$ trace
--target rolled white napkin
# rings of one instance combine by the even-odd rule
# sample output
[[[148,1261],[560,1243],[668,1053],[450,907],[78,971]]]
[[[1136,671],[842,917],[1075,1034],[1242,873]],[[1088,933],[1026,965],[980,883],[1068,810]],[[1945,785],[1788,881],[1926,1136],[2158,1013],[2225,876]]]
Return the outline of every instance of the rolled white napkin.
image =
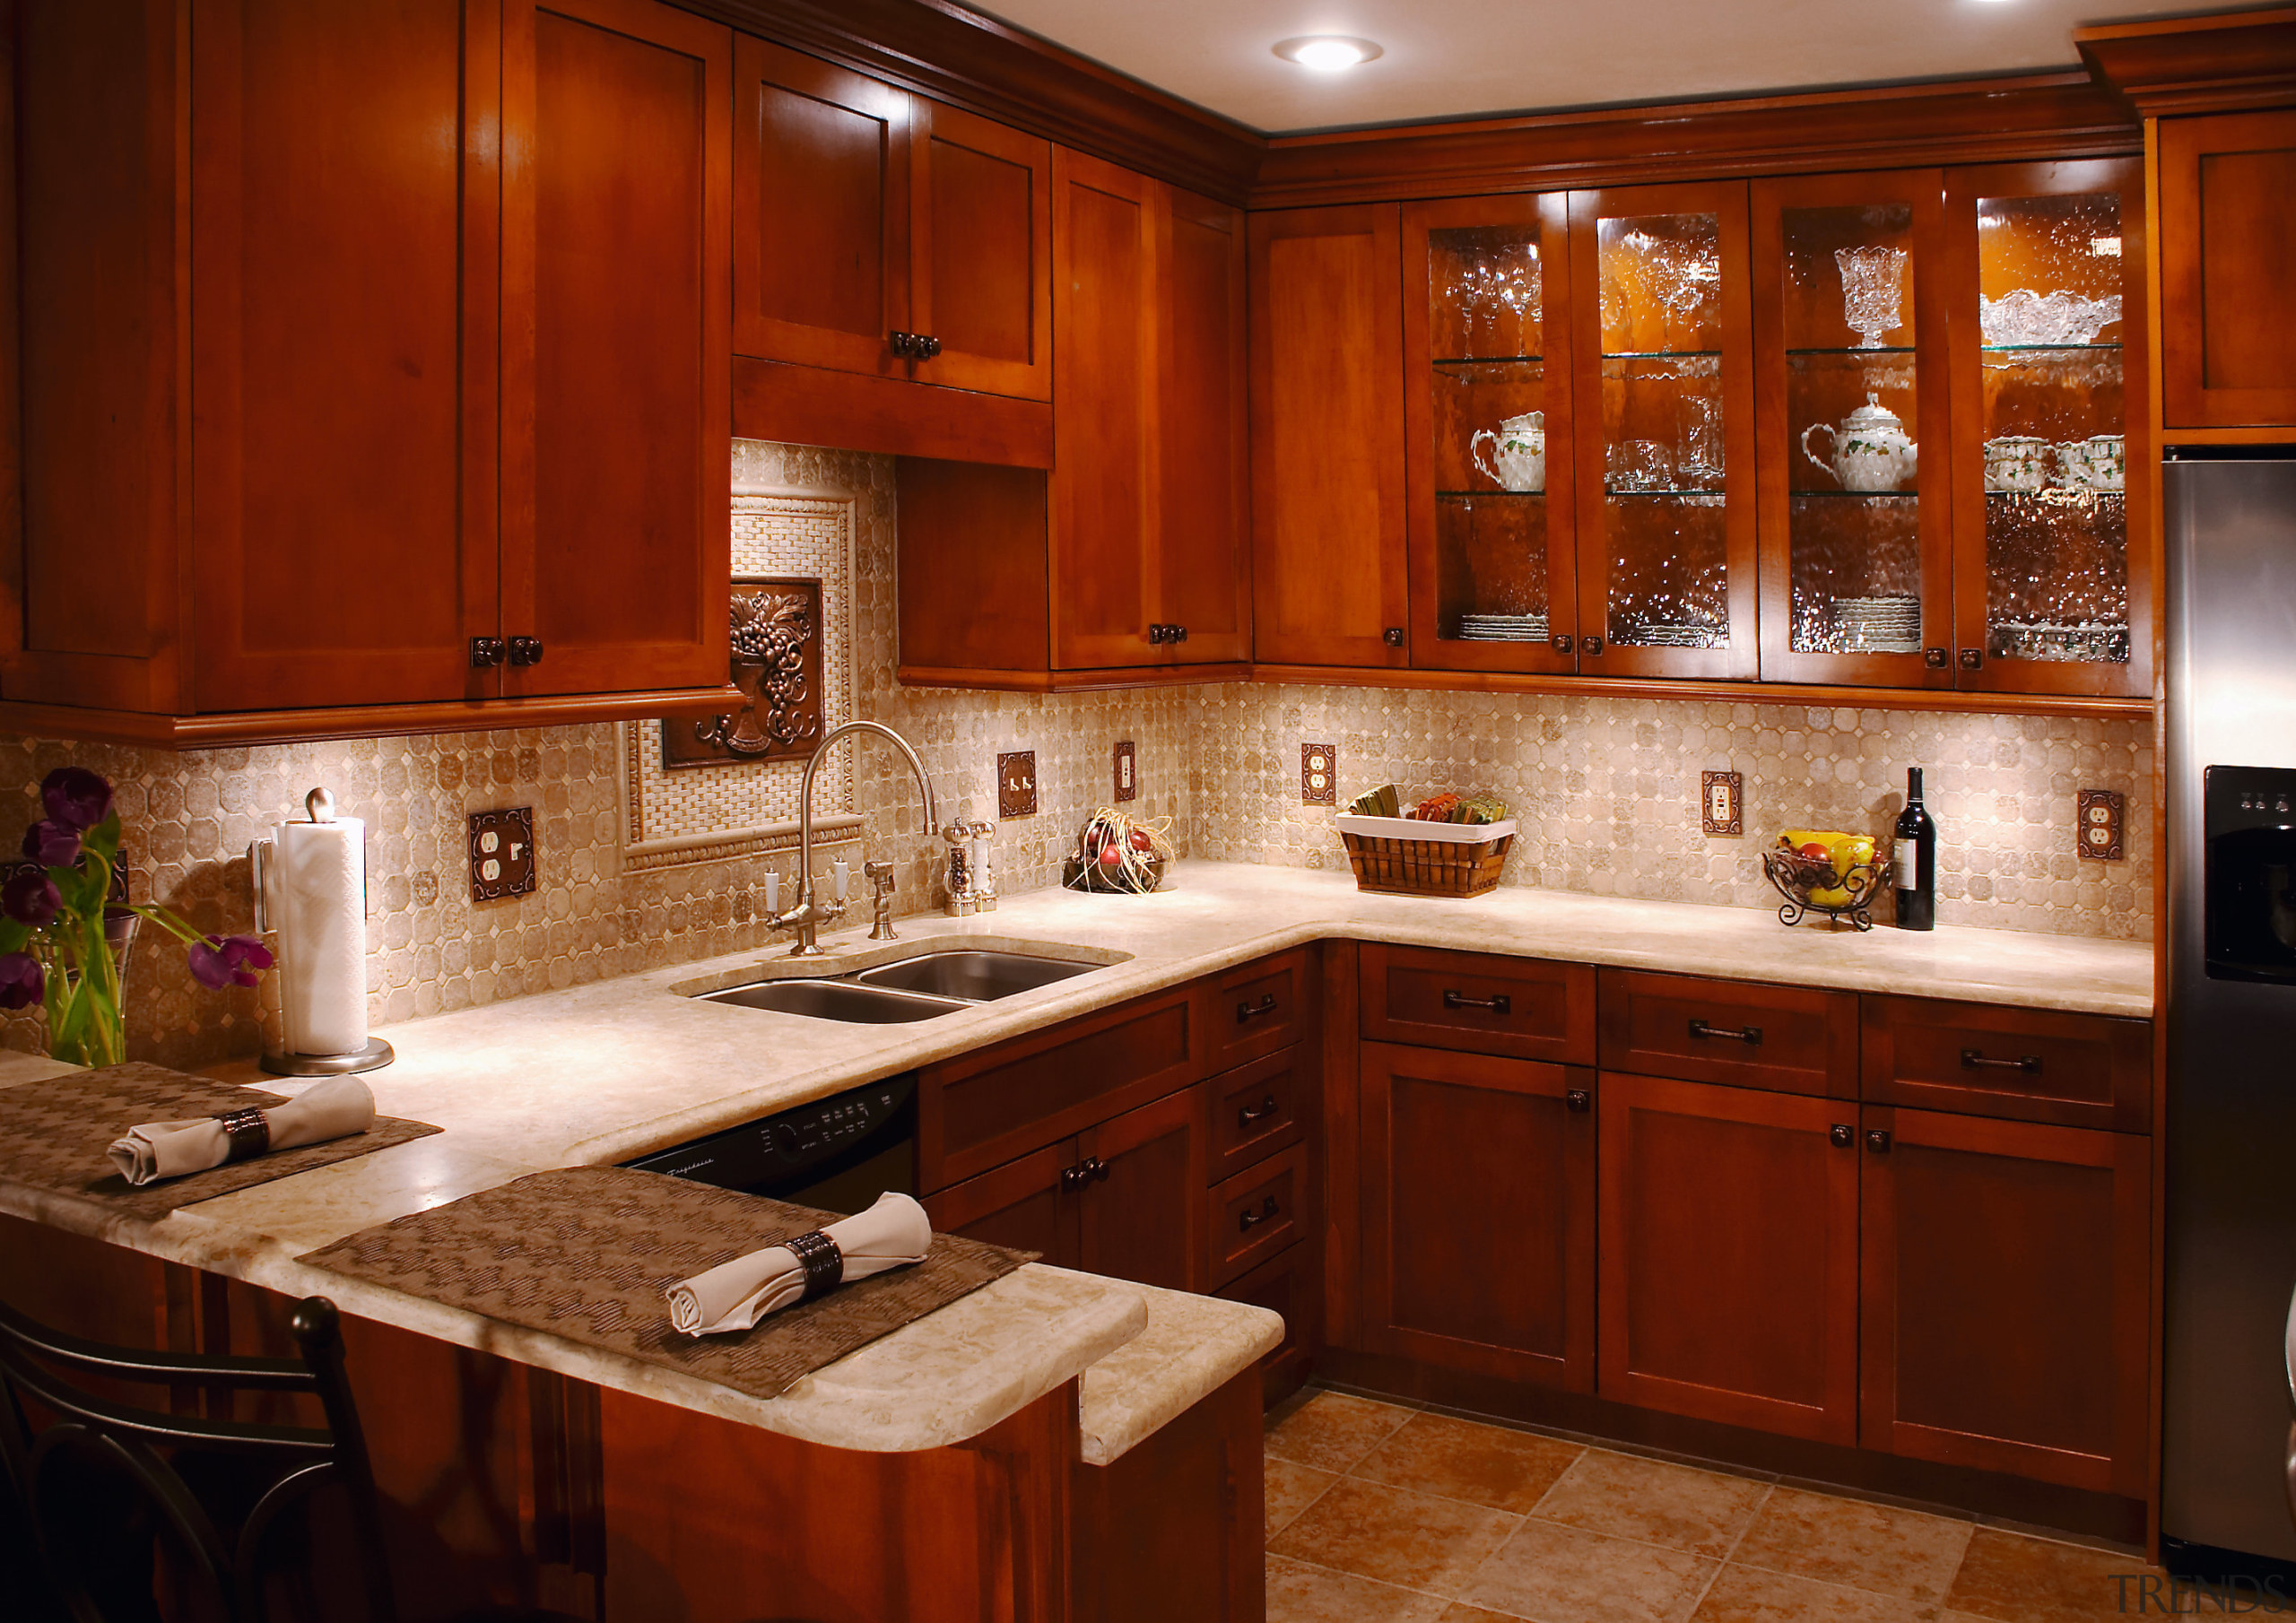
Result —
[[[673,1325],[677,1331],[694,1336],[751,1329],[763,1317],[803,1298],[805,1279],[804,1267],[788,1245],[778,1245],[745,1254],[673,1286],[667,1293]],[[840,1220],[820,1231],[836,1244],[843,1258],[840,1282],[848,1282],[924,1260],[932,1240],[931,1223],[923,1207],[909,1195],[888,1192],[865,1211]]]
[[[109,1147],[109,1156],[126,1181],[136,1187],[223,1165],[230,1157],[230,1138],[217,1117],[136,1124]],[[370,1087],[352,1075],[323,1079],[293,1099],[262,1111],[268,1127],[270,1151],[314,1143],[366,1131],[377,1117]]]

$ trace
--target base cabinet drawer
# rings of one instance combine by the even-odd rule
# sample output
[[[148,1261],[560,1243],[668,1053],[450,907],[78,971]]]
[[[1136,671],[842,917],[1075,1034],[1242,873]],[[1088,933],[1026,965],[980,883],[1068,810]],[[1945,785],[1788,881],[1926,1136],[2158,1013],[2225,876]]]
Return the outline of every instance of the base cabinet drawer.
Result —
[[[1858,999],[1854,994],[1608,968],[1601,972],[1601,1065],[1605,1070],[1845,1098],[1857,1098],[1858,1066]]]
[[[1474,1052],[1564,1064],[1592,1064],[1596,1055],[1596,973],[1591,967],[1529,959],[1366,943],[1360,950],[1361,1036],[1367,1041]]]
[[[2139,1133],[2151,1131],[2152,1028],[2147,1020],[1908,997],[1868,996],[1862,999],[1861,1098],[1874,1103]]]
[[[1361,1051],[1361,1333],[1370,1350],[1478,1374],[1584,1392],[1594,1388],[1596,1337],[1596,1123],[1593,1072],[1553,1064],[1367,1043]]]
[[[1316,1230],[1307,1145],[1299,1144],[1222,1182],[1208,1192],[1209,1271],[1213,1288],[1223,1285]]]
[[[1820,1098],[1606,1072],[1600,1077],[1600,1394],[1616,1402],[1847,1445],[1857,1441],[1859,1150],[1857,1107]],[[1989,1337],[1971,1345],[1971,1356],[1988,1357]]]
[[[1307,1118],[1318,1095],[1318,1079],[1310,1069],[1314,1045],[1295,1046],[1212,1079],[1205,1089],[1210,1116],[1206,1138],[1209,1176],[1219,1182],[1302,1140]]]
[[[1241,967],[1219,977],[1213,987],[1210,1018],[1210,1066],[1217,1072],[1293,1044],[1302,1036],[1312,1004],[1313,959],[1309,949],[1301,949]]]
[[[1321,1246],[1305,1239],[1252,1268],[1216,1290],[1220,1298],[1275,1311],[1284,1321],[1283,1339],[1278,1347],[1263,1359],[1262,1367],[1265,1402],[1270,1408],[1305,1384],[1319,1347],[1323,1308]]]
[[[2135,1497],[2145,1491],[2151,1219],[2149,1140],[2130,1135],[1867,1106],[1863,1113],[1861,1440],[1867,1447],[1944,1463],[1992,1470]]]

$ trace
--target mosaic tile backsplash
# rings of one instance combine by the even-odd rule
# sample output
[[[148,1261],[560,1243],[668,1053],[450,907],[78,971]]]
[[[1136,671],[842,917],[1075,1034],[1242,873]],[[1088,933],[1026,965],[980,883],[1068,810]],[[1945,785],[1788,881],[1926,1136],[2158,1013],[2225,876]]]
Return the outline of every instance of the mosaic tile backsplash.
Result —
[[[1786,825],[1888,829],[1911,764],[1927,768],[1928,801],[1942,827],[1939,918],[1947,923],[2137,940],[2151,936],[2150,724],[1620,699],[1239,685],[1055,697],[904,690],[894,681],[893,480],[890,458],[744,441],[735,447],[735,482],[849,492],[854,512],[853,682],[857,713],[889,723],[914,742],[949,816],[994,817],[996,755],[1036,751],[1039,813],[999,829],[997,885],[1007,893],[1050,884],[1083,819],[1109,798],[1112,743],[1134,741],[1141,789],[1135,817],[1169,817],[1185,855],[1344,870],[1330,808],[1300,804],[1299,746],[1307,740],[1336,745],[1340,803],[1375,783],[1485,790],[1507,798],[1525,820],[1505,882],[1740,907],[1767,906],[1758,853]],[[171,753],[0,736],[0,845],[37,817],[37,784],[53,767],[74,761],[105,773],[117,786],[139,899],[155,895],[214,932],[250,928],[245,848],[322,783],[370,826],[370,1000],[375,1022],[395,1021],[763,945],[762,876],[796,876],[788,851],[645,870],[624,866],[617,729],[594,725]],[[270,990],[203,990],[168,943],[146,941],[130,965],[130,1047],[137,1056],[187,1066],[257,1052]],[[853,769],[866,852],[895,860],[904,912],[928,907],[941,841],[926,839],[914,779],[889,747],[863,739]],[[541,883],[531,896],[482,905],[470,902],[462,843],[468,812],[523,803],[535,809]],[[2073,801],[2080,787],[2120,789],[2128,798],[2127,862],[2083,864],[2072,855]],[[1699,771],[1726,766],[1745,774],[1746,838],[1709,840],[1698,831]],[[725,796],[735,828],[782,816],[794,763],[762,763]],[[7,1046],[40,1046],[36,1011],[0,1024]]]

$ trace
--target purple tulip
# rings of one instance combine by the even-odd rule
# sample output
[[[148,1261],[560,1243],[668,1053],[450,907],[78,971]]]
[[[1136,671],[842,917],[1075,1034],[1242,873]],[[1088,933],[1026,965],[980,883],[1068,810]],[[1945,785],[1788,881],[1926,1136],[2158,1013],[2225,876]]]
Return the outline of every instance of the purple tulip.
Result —
[[[44,974],[39,960],[30,953],[17,952],[0,956],[0,1010],[20,1010],[39,1002],[44,992]]]
[[[29,826],[22,847],[25,858],[47,867],[71,867],[80,860],[81,837],[77,830],[51,820],[42,820]]]
[[[221,938],[211,937],[189,949],[189,966],[196,978],[209,988],[219,989],[230,984],[250,988],[257,985],[257,972],[273,968],[274,957],[257,938],[244,934]]]
[[[42,784],[42,802],[50,820],[75,831],[91,829],[103,822],[110,811],[113,796],[111,786],[101,776],[81,767],[65,767],[49,773]]]
[[[60,891],[45,871],[26,868],[0,886],[0,914],[34,929],[43,928],[56,917],[63,903]]]

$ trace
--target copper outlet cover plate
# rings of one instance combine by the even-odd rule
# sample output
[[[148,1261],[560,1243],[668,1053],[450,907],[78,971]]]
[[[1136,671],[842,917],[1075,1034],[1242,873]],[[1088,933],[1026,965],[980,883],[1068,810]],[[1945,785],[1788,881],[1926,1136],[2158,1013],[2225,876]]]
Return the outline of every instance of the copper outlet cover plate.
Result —
[[[1739,772],[1707,770],[1701,773],[1700,803],[1702,833],[1710,837],[1742,837],[1744,832],[1743,777]]]
[[[1302,743],[1301,748],[1301,799],[1304,805],[1336,805],[1336,746],[1325,743]]]
[[[472,812],[467,820],[472,899],[475,902],[500,900],[534,892],[538,881],[531,806]]]
[[[2100,789],[2083,789],[2077,792],[2076,847],[2081,859],[2095,861],[2121,861],[2125,855],[2125,796],[2119,792]]]

